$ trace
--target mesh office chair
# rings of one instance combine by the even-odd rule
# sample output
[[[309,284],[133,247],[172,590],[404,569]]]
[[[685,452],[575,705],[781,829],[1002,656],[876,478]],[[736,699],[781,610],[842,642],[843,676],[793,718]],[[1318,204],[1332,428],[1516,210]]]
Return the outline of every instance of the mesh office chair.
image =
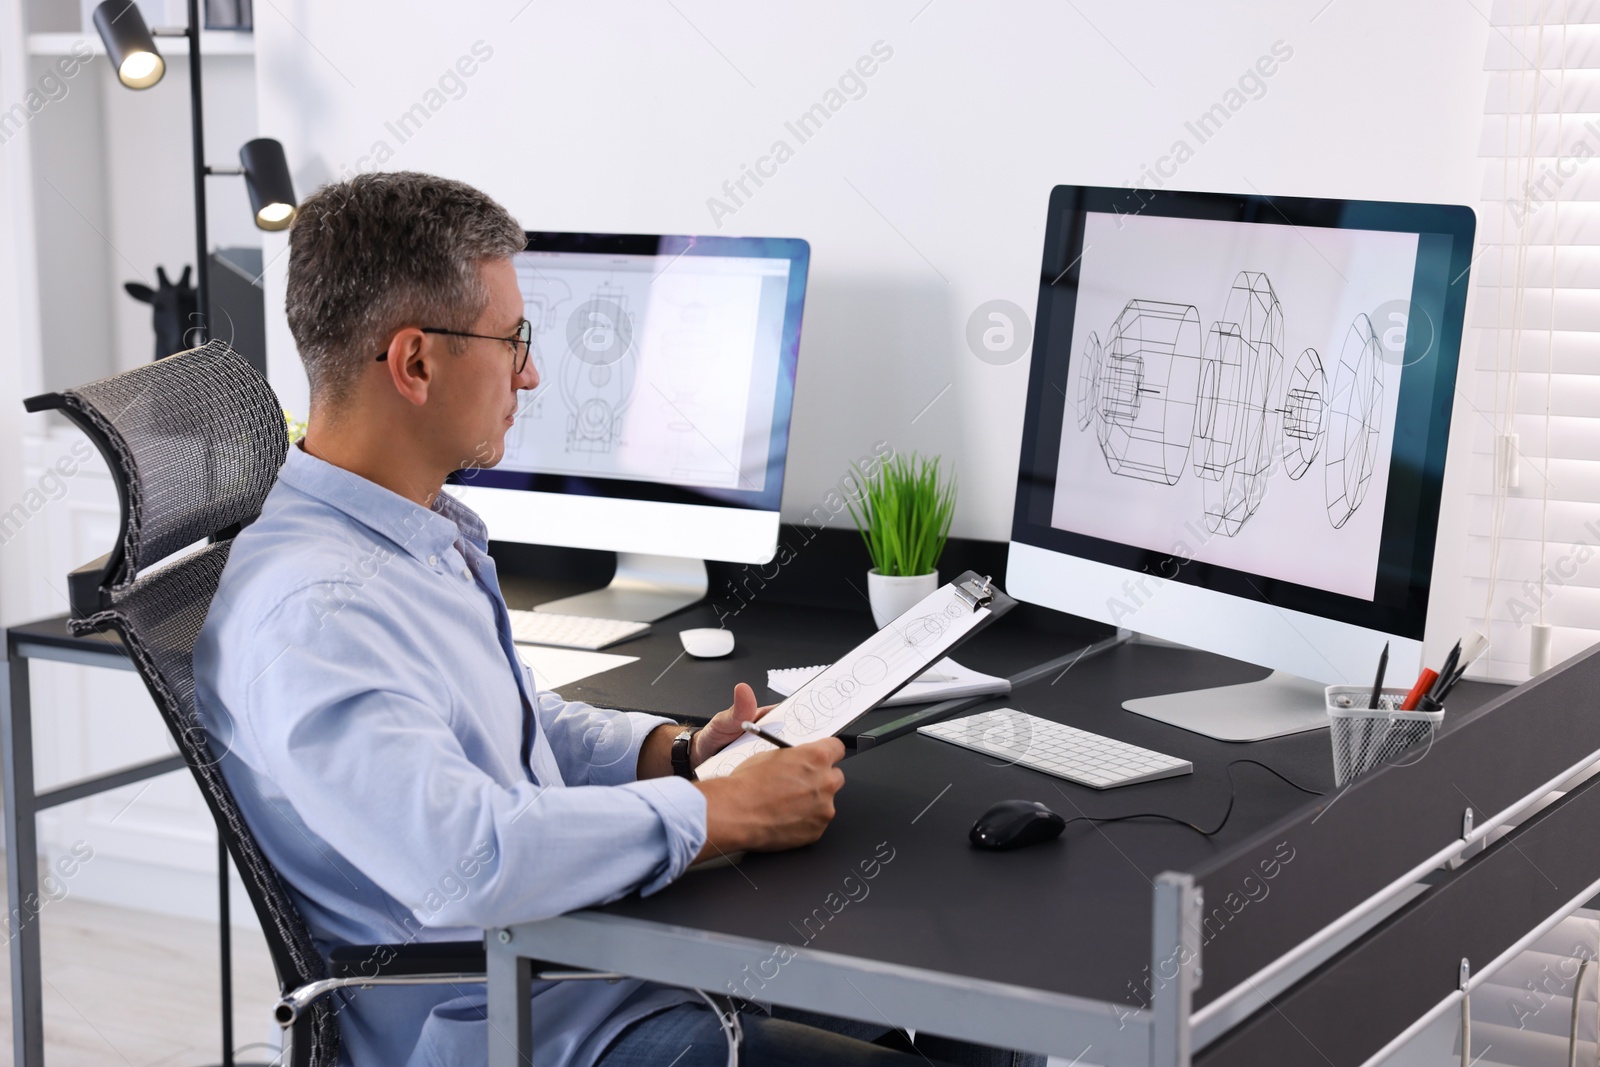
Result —
[[[116,632],[153,698],[209,807],[260,921],[283,995],[275,1013],[284,1031],[283,1067],[332,1067],[338,1060],[339,1029],[330,993],[348,986],[482,983],[486,956],[481,942],[413,943],[401,945],[341,946],[324,960],[292,898],[247,826],[217,763],[218,754],[195,712],[193,650],[228,557],[234,534],[257,517],[288,448],[282,408],[269,383],[222,341],[214,342],[77,388],[27,399],[27,411],[59,410],[85,432],[109,464],[121,504],[121,530],[112,551],[68,576],[74,633]],[[719,1016],[736,1065],[739,1034],[736,1012],[701,993]],[[557,965],[534,963],[541,979],[617,979],[620,975],[553,970]],[[206,546],[158,569],[149,569],[177,551],[204,541]]]

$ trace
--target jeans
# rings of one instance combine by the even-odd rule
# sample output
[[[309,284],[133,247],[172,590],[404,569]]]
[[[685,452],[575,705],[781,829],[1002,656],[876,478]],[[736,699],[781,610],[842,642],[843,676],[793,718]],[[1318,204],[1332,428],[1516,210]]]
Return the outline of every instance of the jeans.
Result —
[[[928,1035],[919,1035],[913,1051],[900,1051],[888,1044],[908,1049],[903,1036],[888,1027],[775,1007],[771,1016],[749,1010],[740,1015],[743,1036],[739,1061],[742,1067],[949,1067],[1045,1067],[1045,1057],[995,1049]],[[714,1013],[705,1006],[686,1003],[633,1023],[618,1036],[597,1061],[597,1067],[723,1067],[727,1062],[727,1041]]]

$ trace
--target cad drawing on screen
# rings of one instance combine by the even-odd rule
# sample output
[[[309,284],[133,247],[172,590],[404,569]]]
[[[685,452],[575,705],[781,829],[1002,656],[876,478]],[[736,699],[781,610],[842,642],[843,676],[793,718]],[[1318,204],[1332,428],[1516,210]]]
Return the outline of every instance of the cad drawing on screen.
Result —
[[[1382,346],[1367,315],[1357,314],[1346,333],[1332,380],[1316,347],[1304,347],[1288,366],[1284,308],[1270,278],[1264,272],[1239,271],[1228,293],[1222,315],[1202,334],[1197,305],[1132,297],[1104,336],[1089,331],[1078,360],[1073,393],[1074,420],[1080,432],[1094,431],[1110,473],[1172,487],[1189,468],[1202,483],[1205,524],[1210,532],[1235,537],[1261,507],[1276,463],[1290,480],[1301,480],[1320,457],[1323,462],[1327,519],[1339,530],[1361,506],[1377,463],[1383,407]]]
[[[1380,429],[1383,388],[1381,359],[1383,348],[1367,314],[1356,317],[1345,338],[1338,367],[1335,372],[1333,397],[1329,408],[1328,454],[1325,463],[1325,485],[1329,520],[1335,528],[1341,528],[1361,505],[1366,493],[1376,460]]]
[[[561,311],[570,302],[572,295],[571,287],[563,279],[547,277],[541,274],[536,288],[530,288],[524,299],[524,314],[532,328],[532,339],[530,345],[530,357],[541,383],[548,380],[551,357],[547,353],[548,335],[562,327]],[[547,391],[542,388],[534,391],[525,410],[519,412],[519,416],[526,414],[541,415]]]
[[[1158,301],[1130,299],[1112,327],[1104,352],[1093,352],[1089,361],[1098,363],[1086,406],[1096,427],[1100,447],[1113,474],[1172,485],[1182,476],[1189,451],[1201,370],[1201,334],[1198,313],[1193,306]],[[1090,337],[1093,348],[1099,350],[1097,339]]]
[[[1233,536],[1255,512],[1266,492],[1278,411],[1273,400],[1282,373],[1283,321],[1280,304],[1266,275],[1240,272],[1228,298],[1223,319],[1213,324],[1208,334],[1195,422],[1193,470],[1204,482],[1205,517],[1209,530]]]
[[[566,350],[569,355],[560,368],[561,395],[568,408],[567,445],[569,451],[610,452],[622,432],[623,414],[633,397],[637,349],[634,344],[632,319],[627,310],[627,295],[614,286],[601,286],[569,315],[566,327]]]

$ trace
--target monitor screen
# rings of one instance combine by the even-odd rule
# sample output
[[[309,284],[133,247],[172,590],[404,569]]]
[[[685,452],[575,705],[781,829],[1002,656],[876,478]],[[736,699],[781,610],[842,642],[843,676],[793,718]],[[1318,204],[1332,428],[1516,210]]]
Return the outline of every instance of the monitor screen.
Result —
[[[541,377],[539,388],[523,395],[502,461],[493,469],[459,472],[451,481],[472,486],[779,511],[808,257],[805,241],[778,239],[529,233],[527,249],[513,258],[533,336],[531,356]]]
[[[1051,197],[1013,540],[1132,571],[1420,641],[1425,616],[1473,230],[1471,210],[1444,206],[1058,186]]]

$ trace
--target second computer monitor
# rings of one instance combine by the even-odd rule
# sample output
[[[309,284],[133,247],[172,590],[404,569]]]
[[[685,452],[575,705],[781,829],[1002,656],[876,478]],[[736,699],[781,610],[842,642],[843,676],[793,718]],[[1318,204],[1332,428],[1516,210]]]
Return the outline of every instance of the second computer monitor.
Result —
[[[1465,207],[1061,186],[1051,194],[1008,575],[1008,591],[1019,598],[1248,661],[1318,683],[1370,681],[1383,646],[1390,644],[1389,678],[1409,685],[1419,668],[1474,229],[1473,213]],[[1258,722],[1234,740],[1323,723],[1317,688],[1280,677],[1267,705],[1298,689],[1305,712],[1298,724]]]
[[[530,232],[515,266],[533,336],[531,353],[541,384],[523,397],[500,464],[453,475],[450,490],[479,511],[495,540],[610,550],[619,552],[618,576],[608,590],[554,607],[567,612],[650,621],[705,595],[704,559],[764,564],[775,555],[809,252],[804,240]]]

